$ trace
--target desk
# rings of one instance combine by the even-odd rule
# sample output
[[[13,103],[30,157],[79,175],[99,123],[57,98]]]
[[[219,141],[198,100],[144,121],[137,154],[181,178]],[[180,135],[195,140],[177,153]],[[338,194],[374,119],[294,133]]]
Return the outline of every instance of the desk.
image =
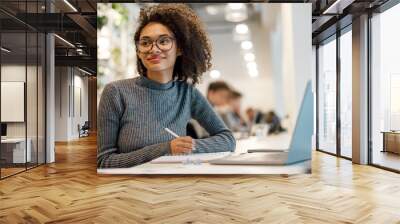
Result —
[[[97,169],[97,174],[133,174],[137,175],[146,174],[156,175],[163,174],[207,174],[292,174],[309,173],[311,168],[311,161],[304,162],[290,165],[278,166],[252,165],[215,165],[207,163],[203,163],[200,165],[187,165],[179,163],[169,164],[155,164],[147,163],[128,168]],[[269,136],[263,139],[259,139],[255,137],[251,137],[247,139],[237,140],[237,144],[235,153],[245,152],[249,149],[260,149],[264,148],[279,149],[287,149],[290,143],[290,139],[291,135],[287,134],[282,134],[274,136]]]
[[[28,143],[25,152],[25,138],[7,138],[1,140],[1,147],[2,152],[1,153],[2,159],[4,159],[6,164],[7,163],[25,163],[25,159],[27,158],[26,162],[30,162],[31,160],[31,145],[32,143],[30,138],[26,138]]]
[[[400,154],[400,132],[388,131],[380,132],[383,133],[383,148],[382,152],[390,152],[398,154]]]

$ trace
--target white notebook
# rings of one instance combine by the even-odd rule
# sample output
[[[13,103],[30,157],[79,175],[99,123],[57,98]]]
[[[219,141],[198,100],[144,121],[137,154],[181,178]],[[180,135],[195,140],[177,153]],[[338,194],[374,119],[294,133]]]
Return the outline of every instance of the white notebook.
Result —
[[[233,152],[218,152],[214,153],[197,153],[193,154],[173,155],[168,155],[160,157],[149,162],[152,163],[184,163],[189,161],[200,162],[207,162],[211,160],[218,159],[229,155]]]

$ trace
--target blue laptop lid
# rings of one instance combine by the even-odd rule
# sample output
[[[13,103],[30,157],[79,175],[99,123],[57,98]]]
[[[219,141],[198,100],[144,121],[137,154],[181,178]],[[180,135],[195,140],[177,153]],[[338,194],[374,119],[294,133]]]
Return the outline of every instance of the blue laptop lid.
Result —
[[[293,163],[311,159],[312,144],[313,126],[314,128],[313,121],[314,123],[313,114],[314,110],[313,109],[314,104],[312,90],[311,85],[311,81],[308,81],[307,83],[302,102],[297,118],[296,125],[293,134],[289,149],[288,158],[287,163]]]

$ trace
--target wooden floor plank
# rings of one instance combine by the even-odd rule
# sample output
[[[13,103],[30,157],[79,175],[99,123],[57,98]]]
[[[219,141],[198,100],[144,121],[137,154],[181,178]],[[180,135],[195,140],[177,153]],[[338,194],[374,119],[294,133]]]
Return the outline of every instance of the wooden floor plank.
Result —
[[[0,181],[0,223],[212,223],[400,223],[400,175],[369,166],[356,165],[347,160],[341,159],[319,152],[313,152],[312,174],[296,175],[287,177],[262,175],[208,176],[195,175],[167,176],[101,176],[96,174],[96,140],[94,136],[67,143],[56,143],[56,163],[42,166]]]

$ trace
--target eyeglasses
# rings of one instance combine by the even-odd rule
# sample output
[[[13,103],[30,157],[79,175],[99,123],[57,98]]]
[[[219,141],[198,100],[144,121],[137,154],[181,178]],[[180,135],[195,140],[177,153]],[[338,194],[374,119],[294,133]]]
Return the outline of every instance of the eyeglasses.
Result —
[[[144,38],[136,42],[136,46],[138,51],[141,53],[147,53],[152,50],[154,43],[156,43],[156,46],[162,51],[168,51],[172,48],[175,38],[167,36],[162,36],[154,40],[149,39],[151,38]]]

